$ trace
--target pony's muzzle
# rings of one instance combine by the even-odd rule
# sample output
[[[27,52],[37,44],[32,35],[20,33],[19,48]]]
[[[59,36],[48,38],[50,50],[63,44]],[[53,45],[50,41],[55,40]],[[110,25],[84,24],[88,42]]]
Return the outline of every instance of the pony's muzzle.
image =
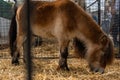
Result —
[[[98,67],[96,67],[90,66],[90,71],[92,71],[94,73],[98,72],[102,74],[104,73],[104,68]]]

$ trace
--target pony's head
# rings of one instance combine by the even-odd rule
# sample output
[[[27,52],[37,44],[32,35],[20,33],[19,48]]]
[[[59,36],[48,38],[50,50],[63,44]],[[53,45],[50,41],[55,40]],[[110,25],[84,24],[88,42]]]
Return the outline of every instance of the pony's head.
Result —
[[[75,54],[76,52],[77,56],[82,57],[86,57],[89,63],[90,70],[94,72],[97,72],[104,73],[104,70],[106,66],[107,65],[112,63],[114,57],[113,48],[113,42],[108,36],[105,35],[101,36],[97,42],[99,43],[99,47],[98,47],[95,49],[94,50],[91,54],[89,50],[87,54],[87,49],[84,43],[82,42],[84,41],[80,41],[78,38],[74,38],[73,43],[74,41]],[[94,47],[93,45],[92,47]]]
[[[102,37],[101,36],[99,40],[101,47],[101,48],[95,50],[91,56],[90,54],[91,58],[92,59],[88,59],[90,60],[89,67],[90,65],[90,70],[94,72],[97,72],[104,73],[104,68],[105,70],[106,65],[111,64],[113,61],[114,55],[113,48],[114,50],[113,46],[113,42],[112,41],[108,36],[104,35]]]

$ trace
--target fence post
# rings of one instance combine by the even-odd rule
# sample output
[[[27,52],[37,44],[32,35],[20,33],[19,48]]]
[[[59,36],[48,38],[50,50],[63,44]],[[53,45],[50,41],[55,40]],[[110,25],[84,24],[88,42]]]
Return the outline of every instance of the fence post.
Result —
[[[98,24],[101,25],[101,0],[98,0]]]
[[[30,0],[26,0],[26,13],[27,17],[26,15],[27,21],[27,36],[26,45],[25,43],[26,50],[24,54],[26,59],[26,71],[27,69],[26,78],[28,80],[32,80],[32,67],[31,54],[31,39],[30,26]]]

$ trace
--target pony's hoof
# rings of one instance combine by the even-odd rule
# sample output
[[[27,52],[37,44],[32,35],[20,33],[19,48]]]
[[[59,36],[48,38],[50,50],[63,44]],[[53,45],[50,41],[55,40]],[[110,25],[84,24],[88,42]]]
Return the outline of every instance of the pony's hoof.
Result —
[[[12,64],[15,65],[19,65],[19,61],[17,60],[12,60]]]
[[[57,69],[57,71],[61,71],[59,70],[65,71],[69,71],[71,70],[67,67],[62,67],[58,66]]]

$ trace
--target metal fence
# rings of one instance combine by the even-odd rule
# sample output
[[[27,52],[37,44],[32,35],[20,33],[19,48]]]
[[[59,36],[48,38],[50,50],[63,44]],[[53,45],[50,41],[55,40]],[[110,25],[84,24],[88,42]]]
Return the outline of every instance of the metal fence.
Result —
[[[112,35],[115,46],[119,48],[119,37],[118,39],[119,35],[119,30],[120,22],[119,24],[120,19],[119,14],[119,9],[113,16],[113,18],[111,18],[112,14],[110,16],[110,12],[106,12],[105,1],[106,0],[86,0],[85,3],[86,7],[86,11],[90,13],[90,14],[96,22],[100,25],[101,25],[101,27],[109,36],[109,34]],[[8,45],[9,41],[8,37],[10,24],[11,20],[11,18],[13,15],[13,8],[12,8],[14,4],[13,2],[6,2],[2,0],[0,0],[0,58],[10,58],[9,52],[9,48]],[[50,58],[52,59],[54,58],[58,58],[59,52],[57,51],[59,51],[57,47],[58,47],[58,45],[56,39],[42,39],[42,41],[43,43],[40,47],[38,44],[42,43],[41,42],[41,38],[39,38],[37,37],[35,41],[36,44],[32,46],[31,50],[32,54],[31,55],[29,54],[30,52],[30,36],[29,39],[27,43],[29,44],[25,46],[27,46],[28,47],[27,51],[27,55],[29,55],[30,56],[27,56],[28,63],[27,68],[28,66],[28,80],[31,80],[31,69],[30,65],[31,66],[29,61],[31,61],[29,57],[31,56],[35,58],[48,58],[46,59]],[[72,46],[69,47],[70,49],[72,53]],[[54,1],[52,0],[43,0],[46,1]],[[19,3],[16,3],[20,5],[21,3],[19,4],[20,1],[17,2]],[[112,20],[112,22],[114,23],[110,24]],[[28,30],[28,35],[30,34]],[[33,47],[35,46],[37,45],[37,46],[38,47]],[[28,19],[28,23],[29,25],[29,21]],[[28,1],[29,3],[29,0],[25,0]],[[29,16],[28,17],[29,19]]]

